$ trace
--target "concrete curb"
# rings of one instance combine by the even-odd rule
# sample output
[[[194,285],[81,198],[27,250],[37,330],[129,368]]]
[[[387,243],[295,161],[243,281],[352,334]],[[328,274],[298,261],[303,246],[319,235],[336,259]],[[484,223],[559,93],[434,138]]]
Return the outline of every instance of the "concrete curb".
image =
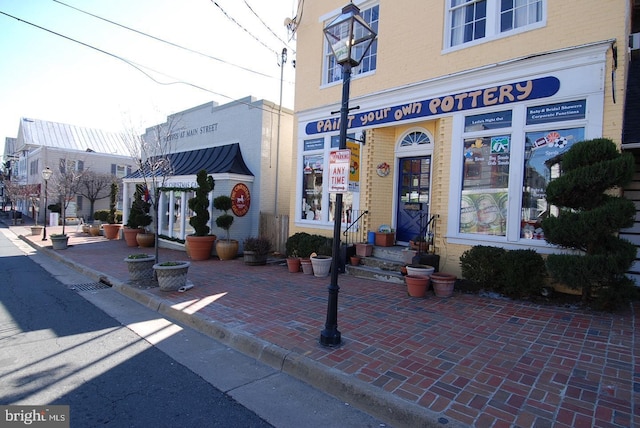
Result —
[[[375,388],[359,380],[332,369],[298,353],[290,351],[242,332],[235,331],[216,321],[199,314],[189,314],[166,304],[162,299],[130,286],[116,278],[75,263],[63,257],[55,251],[35,245],[22,235],[17,236],[37,251],[46,255],[99,282],[107,284],[121,294],[164,316],[196,330],[256,360],[302,381],[396,427],[441,427],[443,423],[455,428],[463,426],[449,420],[438,422],[438,415],[419,406],[402,400]]]

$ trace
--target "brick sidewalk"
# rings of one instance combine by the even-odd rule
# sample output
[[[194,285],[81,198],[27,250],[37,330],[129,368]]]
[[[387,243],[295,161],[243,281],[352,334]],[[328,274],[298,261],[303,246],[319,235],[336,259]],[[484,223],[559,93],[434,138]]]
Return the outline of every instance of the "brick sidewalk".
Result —
[[[329,278],[318,278],[300,273],[291,274],[284,265],[245,266],[240,258],[232,261],[211,260],[192,262],[188,277],[196,286],[185,293],[160,291],[156,288],[138,289],[139,296],[160,302],[178,313],[224,327],[227,331],[249,336],[277,346],[303,362],[314,363],[325,371],[352,380],[354,385],[361,388],[355,395],[371,392],[395,405],[406,403],[410,413],[431,421],[449,426],[506,427],[640,427],[640,380],[639,345],[635,336],[639,311],[638,304],[618,314],[596,313],[460,294],[448,299],[438,299],[431,294],[425,299],[409,298],[403,286],[340,275],[338,321],[344,344],[336,349],[323,348],[318,342],[326,314]],[[126,284],[129,276],[123,258],[134,252],[154,253],[152,248],[140,249],[127,247],[124,241],[112,241],[75,233],[76,226],[67,226],[70,248],[62,251],[51,251],[50,241],[41,241],[41,236],[30,236],[27,227],[11,226],[12,230],[36,246],[49,246],[47,253],[73,264],[83,266]],[[383,401],[373,415],[399,426],[406,420],[388,412]],[[160,249],[160,260],[187,259],[185,252]],[[48,227],[49,235],[62,228]]]

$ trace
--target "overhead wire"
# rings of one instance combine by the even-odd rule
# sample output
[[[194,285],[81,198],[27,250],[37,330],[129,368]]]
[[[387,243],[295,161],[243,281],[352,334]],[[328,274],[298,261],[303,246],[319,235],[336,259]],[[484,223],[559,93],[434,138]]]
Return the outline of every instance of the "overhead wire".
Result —
[[[295,50],[290,47],[288,43],[278,36],[264,21],[254,10],[249,3],[245,0],[244,1],[244,3],[251,12],[261,23],[273,36],[281,42],[295,54]]]
[[[54,2],[95,18],[109,23],[144,36],[169,45],[219,62],[256,74],[270,78],[277,79],[277,77],[265,74],[221,59],[207,54],[169,41],[149,34],[124,25],[92,13],[86,11],[58,0],[53,0]]]
[[[210,0],[231,22],[235,23],[238,27],[244,31],[251,37],[266,48],[277,55],[281,54],[269,46],[252,33],[224,10],[218,3],[218,2],[214,0]]]
[[[192,87],[209,93],[245,104],[253,108],[257,108],[254,105],[214,91],[193,83],[182,80],[138,63],[107,51],[70,37],[25,20],[0,10],[0,15],[3,15],[39,29],[83,46],[109,56],[125,63],[135,69],[154,82],[158,84],[166,86],[180,84]],[[143,68],[164,76],[176,80],[172,82],[163,82],[146,72]],[[265,111],[270,112],[270,110],[259,108]]]

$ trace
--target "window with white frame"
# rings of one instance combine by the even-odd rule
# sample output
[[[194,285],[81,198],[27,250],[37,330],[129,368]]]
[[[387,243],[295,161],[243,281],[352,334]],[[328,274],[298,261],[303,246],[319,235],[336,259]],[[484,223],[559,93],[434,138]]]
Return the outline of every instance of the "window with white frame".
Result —
[[[331,83],[342,80],[342,69],[340,65],[336,63],[335,58],[329,45],[325,40],[324,46],[325,54],[325,83]],[[377,64],[377,37],[364,56],[360,64],[352,69],[352,74],[355,75],[375,71]],[[375,5],[361,10],[360,14],[367,23],[376,33],[378,32],[379,12],[379,6]]]
[[[488,40],[505,35],[515,30],[534,28],[542,24],[544,20],[544,13],[546,5],[546,0],[448,0],[447,24],[448,36],[448,48],[479,40]]]

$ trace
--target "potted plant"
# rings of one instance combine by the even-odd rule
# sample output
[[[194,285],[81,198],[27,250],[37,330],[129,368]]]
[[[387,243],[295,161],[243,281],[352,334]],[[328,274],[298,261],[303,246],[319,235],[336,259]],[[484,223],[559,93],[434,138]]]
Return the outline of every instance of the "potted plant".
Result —
[[[215,208],[225,212],[216,218],[216,225],[220,228],[226,231],[226,240],[216,240],[216,252],[220,260],[231,260],[237,255],[239,244],[237,240],[230,239],[229,230],[234,221],[234,217],[227,212],[232,208],[232,199],[228,196],[222,195],[215,198],[213,202]]]
[[[59,234],[52,234],[51,233],[50,238],[52,242],[52,246],[54,250],[60,250],[67,249],[68,247],[68,235],[65,234],[67,233],[61,233]]]
[[[430,278],[434,291],[435,297],[442,297],[444,298],[453,296],[454,287],[457,277],[452,274],[444,273],[438,272],[440,273],[433,273]]]
[[[161,291],[176,291],[185,286],[186,284],[188,270],[190,263],[186,261],[166,261],[168,262],[158,263],[153,265],[153,269],[155,272],[159,287]]]
[[[405,275],[405,282],[407,286],[407,291],[410,297],[425,297],[427,289],[429,285],[430,279],[428,276],[421,276]]]
[[[324,277],[328,276],[330,271],[333,260],[331,256],[331,240],[325,237],[318,235],[311,235],[311,245],[317,249],[317,251],[310,254],[311,263],[313,267],[313,274],[317,277]]]
[[[131,247],[138,246],[137,235],[145,231],[144,228],[151,224],[152,220],[151,216],[149,215],[150,203],[143,201],[143,188],[141,185],[137,185],[134,194],[128,220],[123,231],[127,245]]]
[[[155,257],[152,255],[141,253],[136,254],[132,254],[125,258],[124,260],[127,264],[128,271],[130,276],[130,279],[134,281],[141,280],[152,280],[154,275],[153,266],[155,263]]]
[[[265,265],[267,261],[267,257],[272,247],[272,244],[269,238],[265,237],[247,237],[243,242],[243,253],[244,263],[248,265]]]
[[[192,260],[206,260],[210,258],[213,246],[217,236],[209,234],[210,230],[209,223],[210,218],[209,207],[209,194],[213,190],[215,185],[213,177],[207,174],[206,170],[202,169],[197,174],[197,182],[198,186],[193,197],[188,200],[188,206],[195,214],[189,219],[189,223],[194,229],[195,233],[187,236],[186,239],[189,250],[189,255]]]
[[[118,192],[119,188],[117,182],[111,182],[110,197],[110,206],[109,213],[107,217],[107,224],[103,225],[104,235],[108,240],[118,239],[121,225],[117,223],[116,210],[116,205]]]

